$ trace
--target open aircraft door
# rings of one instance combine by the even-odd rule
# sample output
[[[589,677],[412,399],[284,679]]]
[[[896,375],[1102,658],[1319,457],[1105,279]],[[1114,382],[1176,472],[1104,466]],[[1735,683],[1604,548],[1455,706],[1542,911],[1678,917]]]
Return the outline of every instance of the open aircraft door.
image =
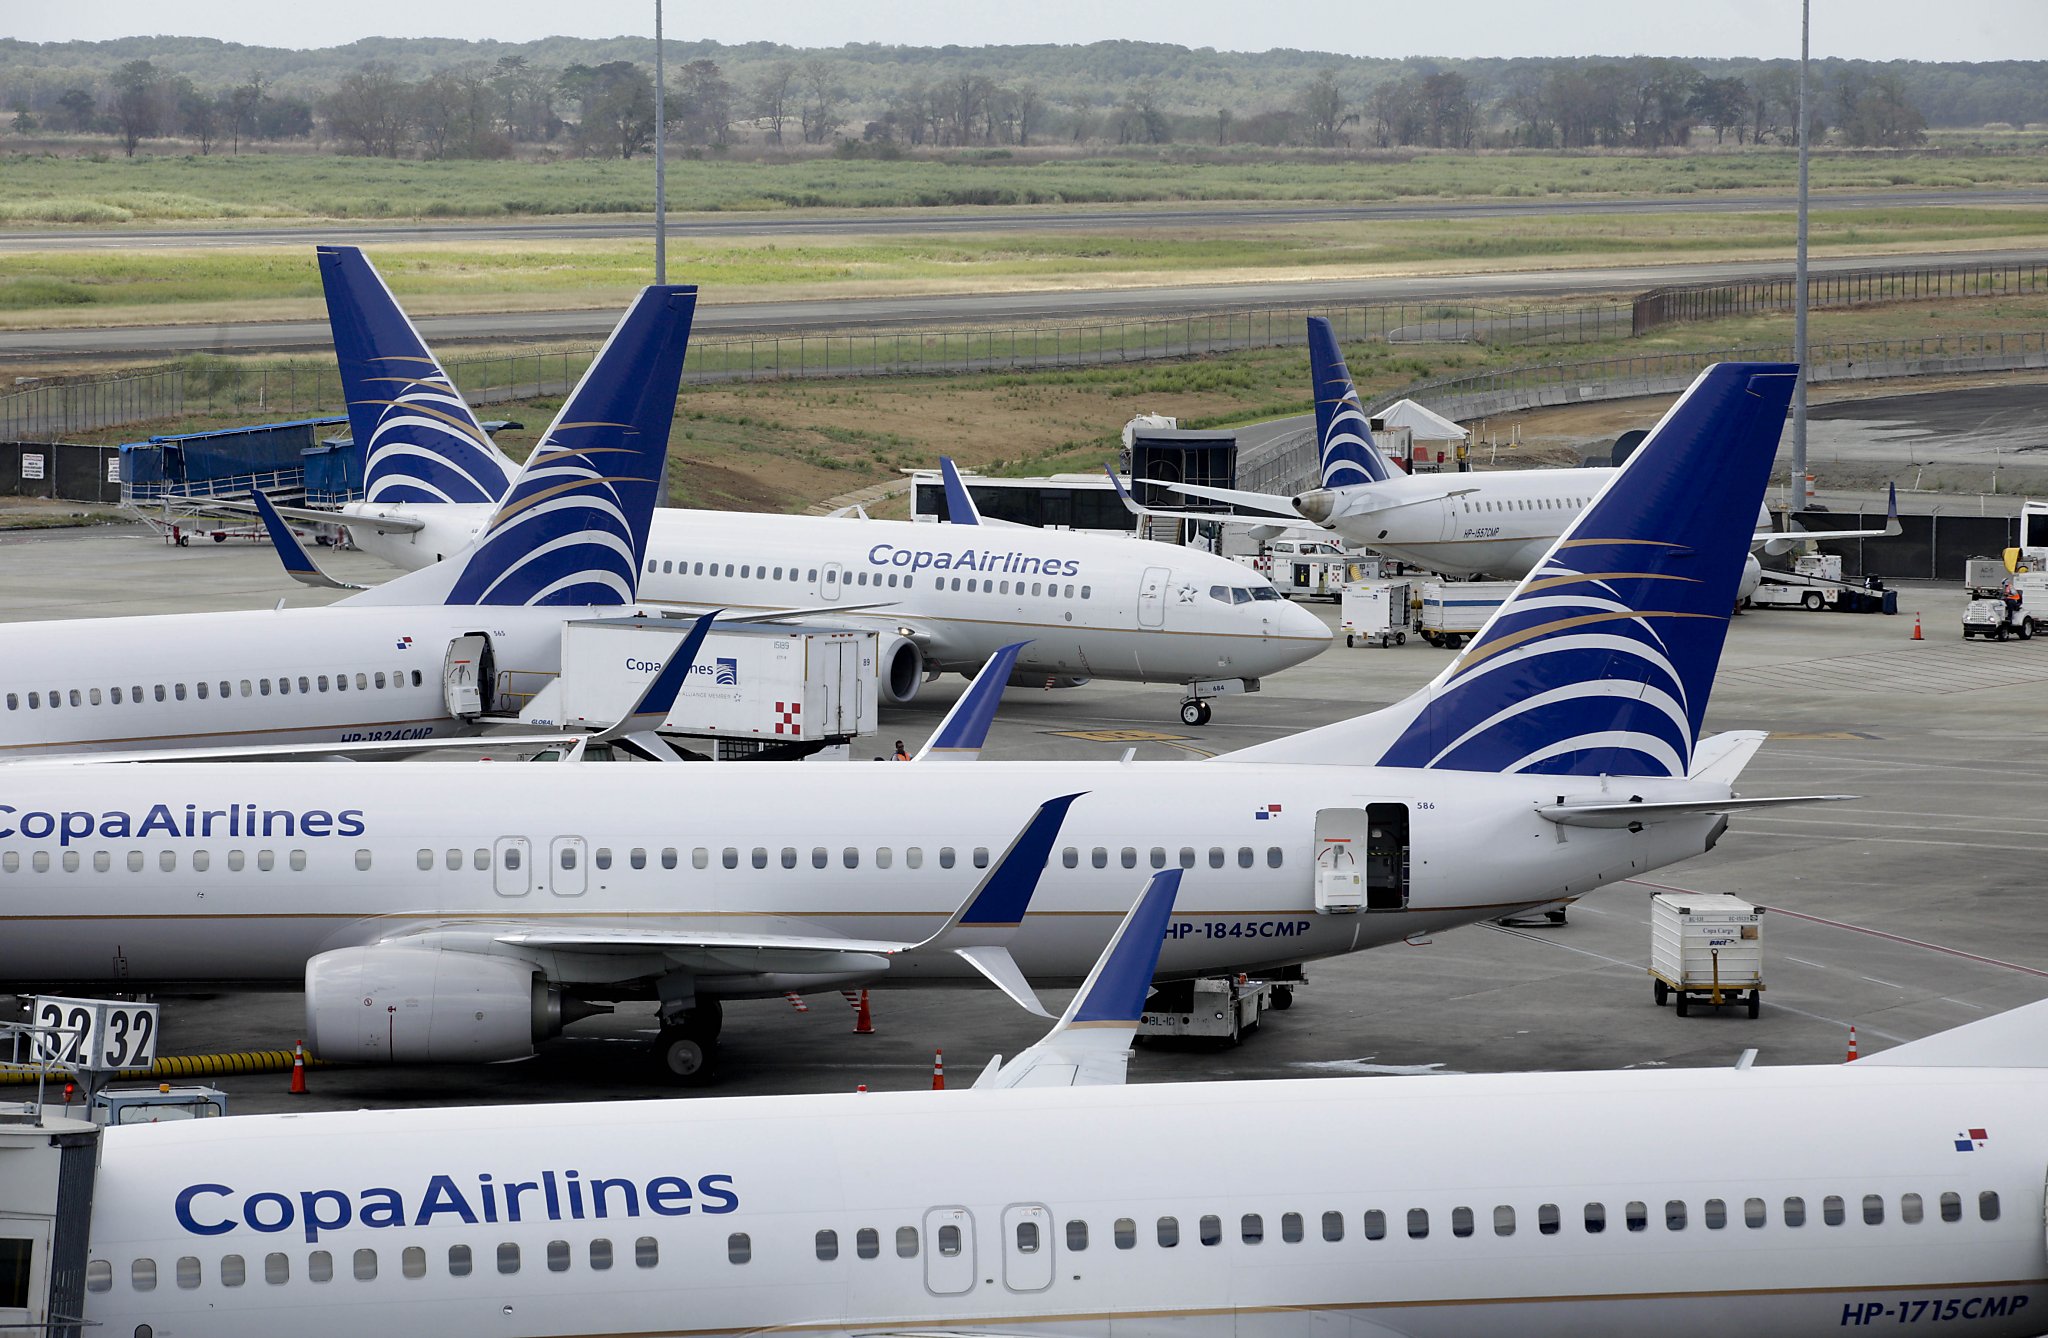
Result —
[[[1011,1291],[1032,1292],[1045,1290],[1052,1284],[1054,1264],[1053,1218],[1048,1208],[1039,1204],[1014,1204],[1004,1209],[1002,1219],[1002,1242],[1005,1284]]]
[[[1371,803],[1364,808],[1324,809],[1317,813],[1315,906],[1319,913],[1331,914],[1404,910],[1408,903],[1410,854],[1409,810],[1404,803]]]
[[[973,1217],[964,1206],[930,1208],[924,1216],[924,1224],[927,1290],[937,1295],[959,1295],[970,1291],[975,1285],[977,1268]]]
[[[444,660],[443,671],[444,696],[449,714],[457,719],[474,719],[489,710],[494,669],[489,637],[481,632],[456,637],[449,644]]]
[[[1169,569],[1162,567],[1148,567],[1141,577],[1139,596],[1138,620],[1141,626],[1154,628],[1163,627],[1166,595],[1170,574]]]

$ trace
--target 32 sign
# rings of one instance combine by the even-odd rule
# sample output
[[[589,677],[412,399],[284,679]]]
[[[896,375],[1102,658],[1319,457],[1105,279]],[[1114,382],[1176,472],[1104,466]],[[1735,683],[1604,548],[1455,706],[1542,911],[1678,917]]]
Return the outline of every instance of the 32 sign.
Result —
[[[32,1002],[32,1021],[39,1030],[38,1042],[45,1060],[83,1072],[146,1068],[154,1062],[158,1028],[158,1005],[38,995]]]

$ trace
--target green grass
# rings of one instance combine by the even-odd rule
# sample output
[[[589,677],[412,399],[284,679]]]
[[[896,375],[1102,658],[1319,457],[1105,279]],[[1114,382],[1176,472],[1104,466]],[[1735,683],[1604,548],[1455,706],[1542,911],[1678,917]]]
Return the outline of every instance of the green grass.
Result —
[[[1130,157],[1025,157],[1004,161],[951,158],[886,162],[813,159],[786,162],[679,160],[667,172],[672,209],[694,211],[1061,205],[1191,201],[1381,201],[1411,198],[1533,198],[1584,194],[1655,195],[1790,189],[1796,178],[1796,155],[1780,148],[1666,154],[1434,153],[1411,151],[1345,157],[1281,151],[1251,162],[1234,151],[1177,146]],[[152,157],[145,147],[135,158],[17,155],[0,160],[8,191],[0,222],[91,223],[260,217],[463,218],[650,211],[654,198],[650,162],[606,160],[419,162],[307,154]],[[2012,186],[2048,183],[2048,156],[2025,152],[1985,152],[1968,147],[1943,153],[1822,153],[1812,163],[1818,190]]]

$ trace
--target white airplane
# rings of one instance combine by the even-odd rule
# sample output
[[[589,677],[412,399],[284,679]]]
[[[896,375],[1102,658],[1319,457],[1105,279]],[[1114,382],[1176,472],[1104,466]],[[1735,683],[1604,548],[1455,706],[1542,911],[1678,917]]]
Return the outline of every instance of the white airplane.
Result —
[[[694,287],[655,287],[637,298],[479,534],[446,560],[327,607],[15,623],[0,630],[0,760],[70,752],[298,748],[415,749],[473,731],[473,720],[492,709],[493,666],[550,670],[558,663],[562,622],[580,616],[612,616],[632,602],[696,297]]]
[[[1201,763],[981,762],[971,767],[494,767],[429,761],[373,770],[286,761],[256,770],[195,762],[131,768],[25,764],[0,771],[0,981],[120,982],[129,988],[305,983],[311,1032],[328,1058],[463,1060],[519,1057],[587,1002],[655,998],[666,1026],[658,1048],[678,1073],[698,1072],[719,1032],[719,1000],[868,984],[959,984],[992,973],[958,952],[911,950],[931,939],[1004,845],[1058,815],[1058,874],[1006,948],[1025,980],[1076,981],[1094,958],[1099,925],[1139,867],[1200,870],[1176,915],[1162,963],[1171,978],[1270,971],[1562,899],[1702,853],[1717,841],[1734,811],[1796,800],[1736,798],[1732,787],[1763,735],[1700,733],[1747,543],[1729,520],[1755,508],[1782,429],[1793,369],[1777,364],[1727,364],[1705,372],[1516,594],[1436,680],[1394,707]]]
[[[1342,541],[1445,576],[1519,579],[1535,567],[1584,506],[1613,477],[1616,468],[1536,469],[1409,475],[1392,468],[1376,448],[1361,402],[1327,318],[1309,317],[1307,323],[1315,392],[1320,486],[1292,497],[1190,484],[1153,484],[1177,493],[1227,502],[1241,510],[1229,516],[1148,507],[1127,498],[1127,506],[1156,514],[1187,515],[1269,528],[1310,523],[1334,532]],[[1874,530],[1776,532],[1760,498],[1752,527],[1753,546],[1775,557],[1814,540],[1898,536],[1901,531],[1894,487],[1886,527]],[[1761,564],[1750,558],[1737,597],[1746,600],[1761,579]]]
[[[840,515],[827,517],[657,509],[638,586],[643,600],[754,616],[803,610],[808,623],[880,630],[880,688],[885,702],[908,703],[931,676],[952,671],[973,674],[1001,645],[1029,641],[1017,667],[1017,685],[1069,687],[1094,679],[1185,684],[1182,720],[1191,726],[1208,722],[1211,697],[1256,689],[1260,679],[1309,659],[1327,646],[1331,633],[1318,617],[1284,600],[1266,579],[1214,554],[1174,545],[1017,526],[979,525],[970,502],[945,527]],[[366,499],[339,512],[360,547],[404,568],[416,568],[464,547],[493,510],[515,468],[494,446],[368,261],[353,247],[321,247],[319,259],[354,436],[366,446]],[[293,518],[335,522],[337,512],[286,510]]]
[[[83,1319],[109,1335],[329,1335],[892,1335],[903,1338],[1268,1336],[1620,1338],[1741,1332],[1783,1338],[1893,1331],[2002,1337],[2040,1333],[2048,1307],[2042,1168],[2048,1161],[2048,1003],[2038,1003],[1845,1065],[1120,1085],[1175,889],[1200,872],[1156,874],[1073,1004],[1047,1038],[965,1090],[272,1115],[107,1128],[91,1197]],[[1732,1112],[1740,1126],[1706,1136],[1673,1112]]]

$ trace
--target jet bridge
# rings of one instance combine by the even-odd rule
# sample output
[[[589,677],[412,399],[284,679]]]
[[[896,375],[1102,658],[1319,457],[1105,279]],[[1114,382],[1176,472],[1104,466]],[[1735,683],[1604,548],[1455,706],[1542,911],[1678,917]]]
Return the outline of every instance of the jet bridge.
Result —
[[[100,1127],[91,1121],[54,1113],[44,1099],[47,1086],[39,1082],[33,1100],[0,1104],[0,1333],[31,1333],[59,1338],[81,1338],[94,1185],[99,1158]],[[27,1035],[32,1029],[12,1024],[0,1026],[0,1035]]]

